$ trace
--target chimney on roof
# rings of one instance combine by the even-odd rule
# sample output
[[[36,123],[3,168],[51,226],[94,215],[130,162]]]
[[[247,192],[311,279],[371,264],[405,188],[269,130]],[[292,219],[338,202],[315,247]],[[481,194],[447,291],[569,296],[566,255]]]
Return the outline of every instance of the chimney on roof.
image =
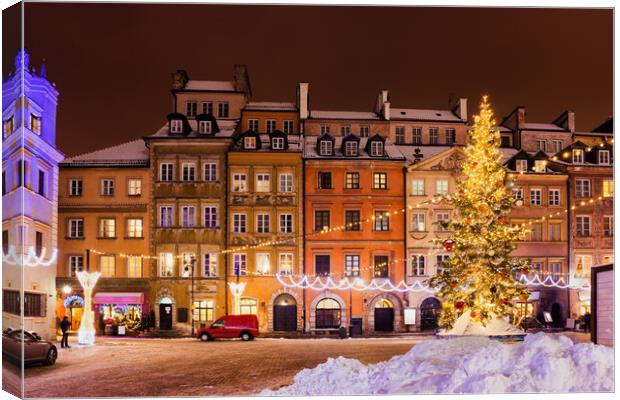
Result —
[[[565,110],[559,117],[555,119],[552,123],[565,129],[573,133],[575,132],[575,116],[574,112],[570,110]]]
[[[390,110],[389,91],[384,89],[380,91],[377,97],[377,100],[375,104],[374,112],[378,114],[386,120],[390,120]]]
[[[236,91],[243,92],[245,93],[247,98],[251,98],[252,96],[251,88],[248,70],[247,65],[243,64],[234,64],[234,86]]]
[[[458,116],[461,120],[466,121],[468,117],[467,112],[467,98],[462,98],[462,97],[455,100],[451,107],[452,112]]]
[[[309,83],[305,82],[299,82],[297,89],[297,107],[299,111],[299,115],[300,119],[307,119],[309,116]]]
[[[189,78],[188,73],[184,70],[180,69],[173,73],[172,74],[173,80],[172,87],[173,89],[178,90],[185,88],[186,85],[189,80]]]
[[[501,125],[513,131],[516,131],[522,128],[525,123],[525,108],[522,106],[517,106],[509,115],[505,117],[500,124]]]

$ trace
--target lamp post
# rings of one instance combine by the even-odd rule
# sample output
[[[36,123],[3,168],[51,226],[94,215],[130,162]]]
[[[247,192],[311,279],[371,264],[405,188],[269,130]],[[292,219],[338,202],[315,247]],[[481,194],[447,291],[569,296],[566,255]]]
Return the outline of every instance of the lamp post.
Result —
[[[195,264],[196,260],[194,256],[191,256],[189,263],[185,265],[185,271],[190,273],[190,279],[191,283],[190,290],[190,304],[189,311],[190,309],[191,329],[191,333],[193,337],[194,335],[194,279],[194,272]]]

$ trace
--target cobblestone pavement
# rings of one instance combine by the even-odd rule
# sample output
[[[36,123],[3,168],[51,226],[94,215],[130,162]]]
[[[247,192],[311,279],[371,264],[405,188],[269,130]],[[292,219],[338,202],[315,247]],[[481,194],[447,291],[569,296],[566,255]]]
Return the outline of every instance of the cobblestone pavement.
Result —
[[[51,367],[35,366],[26,368],[25,397],[179,396],[253,395],[266,388],[275,388],[292,383],[292,379],[301,369],[314,367],[332,357],[341,356],[358,359],[364,363],[376,363],[406,352],[422,340],[434,340],[433,335],[416,337],[351,339],[258,339],[252,342],[230,341],[200,342],[194,339],[160,339],[100,338],[95,346],[80,348],[75,345],[69,350],[61,350],[57,364]],[[3,387],[14,393],[19,387],[18,367],[5,362],[3,370]],[[560,333],[569,336],[574,342],[589,342],[589,334],[577,333]]]
[[[25,369],[25,397],[162,396],[188,395],[192,396],[247,395],[256,394],[266,388],[275,388],[292,383],[292,379],[301,369],[314,367],[332,357],[342,356],[358,359],[365,363],[376,363],[406,352],[421,340],[429,339],[408,337],[404,338],[350,339],[259,339],[250,342],[230,341],[201,342],[195,339],[101,339],[95,346],[79,348],[75,345],[69,350],[59,349],[60,353],[56,365],[50,367],[34,366]],[[3,369],[3,387],[18,387],[19,367],[6,363]]]

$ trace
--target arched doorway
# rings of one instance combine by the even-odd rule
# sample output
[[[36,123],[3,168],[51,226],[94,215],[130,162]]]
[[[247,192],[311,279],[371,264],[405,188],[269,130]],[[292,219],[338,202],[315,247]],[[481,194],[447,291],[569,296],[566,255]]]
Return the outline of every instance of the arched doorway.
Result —
[[[339,303],[335,300],[331,298],[324,298],[317,303],[316,308],[316,320],[315,324],[317,329],[336,329],[340,327],[341,323],[341,308]]]
[[[553,321],[552,323],[554,327],[561,327],[563,326],[562,319],[563,321],[562,314],[562,306],[558,303],[553,303],[551,307],[551,316]]]
[[[438,299],[430,297],[426,299],[421,303],[420,310],[420,314],[421,318],[420,327],[421,330],[435,330],[438,326],[438,321],[441,305]]]
[[[70,323],[70,330],[74,331],[78,330],[80,325],[83,311],[84,301],[82,297],[77,295],[73,295],[66,298],[64,302],[64,308],[68,311],[68,315]]]
[[[391,332],[394,330],[394,304],[390,300],[386,299],[380,299],[375,303],[374,314],[374,331]]]
[[[173,303],[171,298],[167,297],[163,297],[160,299],[159,310],[159,329],[166,330],[172,330],[173,312]]]
[[[289,294],[281,294],[274,300],[273,313],[273,331],[297,331],[297,303],[294,297]]]

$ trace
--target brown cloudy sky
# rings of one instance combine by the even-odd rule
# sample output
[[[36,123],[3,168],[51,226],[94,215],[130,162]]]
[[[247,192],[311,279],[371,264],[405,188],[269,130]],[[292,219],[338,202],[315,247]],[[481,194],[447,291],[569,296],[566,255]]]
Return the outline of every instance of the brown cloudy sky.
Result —
[[[490,94],[499,118],[517,105],[526,105],[528,121],[547,123],[567,108],[575,110],[578,130],[589,130],[612,114],[613,76],[612,41],[613,19],[612,10],[436,8],[328,7],[188,5],[49,4],[27,3],[25,9],[25,42],[36,68],[45,57],[49,77],[59,88],[58,146],[68,156],[148,135],[161,126],[171,106],[170,73],[179,68],[187,69],[193,79],[230,80],[234,63],[247,63],[256,100],[293,101],[297,81],[311,82],[311,108],[320,109],[368,110],[372,105],[378,89],[389,88],[394,107],[445,108],[450,93],[470,98],[470,111],[483,91]],[[10,11],[4,11],[4,77],[17,49]]]

